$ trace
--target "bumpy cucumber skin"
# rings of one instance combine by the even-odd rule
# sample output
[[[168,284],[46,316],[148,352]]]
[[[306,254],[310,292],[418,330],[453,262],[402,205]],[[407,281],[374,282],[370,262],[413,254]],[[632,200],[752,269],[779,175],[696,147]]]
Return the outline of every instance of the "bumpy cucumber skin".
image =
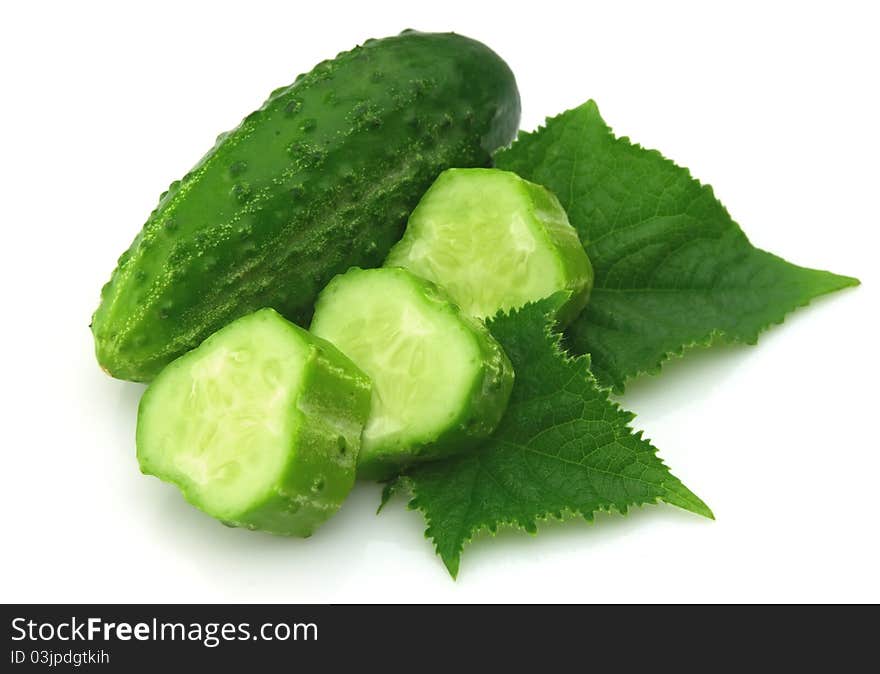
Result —
[[[450,314],[471,327],[470,333],[476,344],[483,366],[478,376],[473,379],[460,413],[453,419],[443,432],[403,448],[392,447],[382,451],[362,451],[359,456],[357,472],[358,478],[368,480],[386,480],[405,471],[406,467],[418,463],[440,459],[473,449],[492,434],[505,413],[514,382],[514,370],[509,358],[481,320],[464,314],[442,289],[435,284],[415,275],[404,269],[389,267],[383,269],[382,273],[394,273],[413,285],[426,302],[435,310]],[[345,275],[348,280],[360,274],[367,274],[379,271],[353,268]],[[316,312],[320,311],[321,299],[320,295],[316,304]],[[328,284],[328,289],[339,280],[340,275]]]
[[[309,320],[315,296],[329,279],[353,265],[378,267],[405,227],[406,218],[435,177],[449,166],[488,166],[492,151],[511,142],[519,124],[520,102],[515,80],[506,63],[484,45],[461,35],[405,32],[398,36],[372,41],[320,64],[287,87],[276,90],[261,108],[247,117],[234,131],[219,136],[217,144],[184,178],[171,185],[105,285],[92,325],[97,358],[103,369],[116,378],[149,382],[163,367],[233,319],[268,305],[302,326]]]
[[[290,323],[271,309],[264,309],[246,317],[271,315],[299,338],[308,340],[310,348],[295,412],[300,417],[287,462],[276,484],[248,509],[235,518],[222,521],[228,526],[241,527],[281,535],[309,537],[317,527],[337,511],[354,484],[362,429],[369,415],[371,390],[371,380],[333,345]],[[142,472],[166,480],[165,476],[153,471],[149,457],[144,451],[143,421],[154,387],[150,385],[140,401],[137,430],[137,455]],[[163,371],[162,376],[170,375],[177,366],[184,367],[193,351],[176,360]],[[200,500],[187,491],[186,485],[176,483],[190,503],[201,509]],[[207,339],[202,346],[208,348],[222,334],[222,330]]]

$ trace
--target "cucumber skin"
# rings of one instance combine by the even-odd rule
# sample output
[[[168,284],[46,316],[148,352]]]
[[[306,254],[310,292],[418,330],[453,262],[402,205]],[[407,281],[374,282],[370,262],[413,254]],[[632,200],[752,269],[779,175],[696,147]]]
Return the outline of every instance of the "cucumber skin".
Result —
[[[581,241],[580,248],[573,249],[561,245],[557,250],[562,257],[560,262],[566,270],[569,277],[583,283],[581,288],[571,287],[559,289],[569,294],[568,300],[558,308],[556,317],[558,326],[564,329],[579,315],[587,304],[592,290],[594,279],[594,271],[590,260],[586,253],[584,245]],[[533,211],[558,211],[566,213],[555,194],[544,186],[528,181],[516,175],[522,182],[523,188],[528,194],[532,202]],[[554,236],[545,230],[544,236],[551,241]],[[578,237],[577,231],[572,228],[573,236]]]
[[[240,527],[281,535],[309,537],[317,527],[336,512],[354,485],[362,429],[370,412],[371,380],[333,345],[288,322],[271,309],[263,309],[255,314],[273,314],[290,329],[311,341],[309,359],[306,365],[296,410],[301,416],[296,435],[291,441],[297,450],[291,452],[279,481],[258,503],[235,519],[223,521],[227,526]],[[139,405],[137,431],[137,456],[142,473],[165,480],[164,476],[151,472],[149,459],[143,451],[143,420],[153,389],[151,385],[142,397]],[[198,499],[193,497],[183,485],[177,484],[187,501],[201,509]],[[188,353],[163,370],[163,376],[177,365],[185,366]],[[209,347],[218,333],[214,334],[202,344]]]
[[[104,371],[120,379],[149,382],[162,367],[232,320],[262,307],[272,307],[301,326],[309,321],[316,293],[334,276],[352,266],[378,266],[402,234],[409,213],[439,173],[450,166],[489,166],[492,152],[512,141],[518,126],[521,101],[509,66],[485,45],[460,35],[405,32],[398,36],[372,41],[320,64],[290,86],[276,90],[265,104],[219,141],[183,179],[172,183],[102,290],[102,300],[91,322],[97,358]]]
[[[453,314],[472,328],[471,332],[485,366],[480,376],[475,378],[468,392],[467,401],[459,414],[449,425],[446,430],[435,437],[410,445],[402,452],[397,448],[382,453],[361,451],[356,474],[359,479],[385,481],[403,472],[409,465],[449,457],[475,448],[492,434],[506,411],[514,381],[513,366],[505,352],[481,320],[464,314],[442,289],[435,284],[401,268],[387,267],[383,271],[401,274],[418,287],[425,300],[441,311]],[[372,271],[353,268],[346,273],[347,277]]]
[[[234,524],[273,533],[307,537],[322,523],[335,513],[347,496],[354,484],[362,428],[369,415],[371,383],[369,378],[327,341],[322,340],[313,349],[311,365],[297,406],[304,416],[296,440],[297,450],[288,463],[279,486],[267,496],[264,502]],[[328,422],[345,418],[358,420],[340,433],[339,426]],[[289,512],[292,500],[300,507],[294,512]]]

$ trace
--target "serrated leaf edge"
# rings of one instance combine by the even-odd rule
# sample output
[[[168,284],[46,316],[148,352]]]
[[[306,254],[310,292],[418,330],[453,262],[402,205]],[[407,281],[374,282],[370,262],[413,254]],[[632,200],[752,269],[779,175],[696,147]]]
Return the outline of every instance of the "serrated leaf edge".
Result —
[[[815,299],[846,288],[861,285],[858,278],[835,274],[844,284],[812,296],[793,306],[778,319],[763,326],[750,338],[731,337],[721,330],[713,330],[704,337],[696,339],[673,350],[664,352],[654,364],[629,375],[621,382],[614,381],[610,385],[597,381],[603,388],[609,388],[617,395],[624,394],[627,382],[644,375],[656,376],[660,374],[665,363],[674,358],[683,358],[688,351],[697,348],[707,348],[719,344],[735,344],[756,345],[761,334],[775,326],[782,325],[787,317],[794,312],[809,305]],[[657,149],[647,148],[637,142],[632,141],[629,136],[615,136],[613,128],[604,120],[595,99],[589,99],[585,103],[552,116],[545,117],[544,123],[532,131],[519,131],[514,141],[508,146],[497,151],[494,156],[501,154],[510,149],[523,138],[536,136],[552,122],[572,112],[585,108],[590,108],[604,125],[606,134],[612,137],[614,141],[622,142],[633,148],[655,156],[684,172],[687,178],[697,183],[700,189],[707,191],[750,244],[748,237],[737,221],[732,217],[725,204],[717,197],[711,184],[704,183],[695,176],[688,167],[680,165]],[[776,255],[753,246],[754,250]]]
[[[777,320],[771,321],[759,329],[753,336],[744,338],[735,336],[731,336],[722,330],[714,329],[704,337],[696,339],[683,345],[676,349],[664,352],[653,365],[641,369],[626,377],[622,383],[616,381],[610,384],[599,381],[600,386],[611,391],[616,395],[621,395],[625,393],[627,383],[642,376],[658,376],[662,373],[664,365],[669,361],[681,359],[690,351],[696,349],[705,349],[717,345],[730,345],[739,344],[749,346],[756,346],[760,336],[772,328],[783,324],[788,317],[795,312],[809,305],[815,300],[832,293],[848,288],[859,286],[861,282],[856,278],[834,274],[839,278],[847,281],[839,287],[824,291],[794,305]]]
[[[621,509],[611,505],[584,512],[567,508],[560,512],[550,512],[538,515],[529,522],[525,523],[515,520],[500,520],[492,525],[483,525],[470,531],[468,535],[462,539],[454,557],[449,559],[443,556],[433,535],[433,520],[419,503],[417,495],[413,495],[406,505],[408,509],[420,512],[427,522],[424,537],[431,540],[435,553],[439,556],[453,579],[457,579],[460,566],[460,560],[465,547],[474,541],[479,536],[487,534],[494,538],[500,529],[510,529],[523,531],[532,536],[537,536],[540,523],[552,520],[564,522],[576,519],[583,519],[589,524],[594,524],[596,513],[626,516],[630,509],[665,504],[672,506],[659,496],[652,500],[628,505]],[[413,485],[406,481],[400,485],[412,493]],[[715,519],[710,509],[708,519]]]
[[[421,512],[427,524],[424,536],[432,541],[435,552],[440,557],[453,579],[457,578],[460,562],[465,546],[472,542],[476,536],[486,533],[494,537],[500,528],[520,529],[532,535],[537,535],[539,522],[555,519],[561,522],[582,518],[592,525],[596,513],[618,514],[624,517],[631,507],[641,507],[665,503],[714,520],[714,515],[709,507],[678,478],[669,471],[670,483],[681,485],[696,503],[693,510],[665,500],[662,496],[640,503],[630,504],[621,509],[613,505],[597,508],[587,512],[566,508],[560,512],[540,514],[531,520],[524,522],[513,519],[505,519],[473,529],[461,541],[454,558],[448,559],[443,556],[433,535],[433,520],[421,505],[413,482],[404,474],[386,486],[383,492],[383,500],[380,509],[386,504],[391,495],[400,489],[407,489],[411,495],[406,508]],[[573,356],[563,346],[563,334],[555,329],[554,308],[565,301],[567,293],[561,292],[511,311],[500,312],[486,323],[490,326],[498,315],[509,316],[535,304],[544,303],[549,307],[544,313],[545,318],[544,333],[557,356],[567,363],[579,367],[587,380],[594,384],[614,411],[626,419],[624,428],[649,444],[654,450],[654,454],[662,467],[670,470],[659,454],[659,450],[644,435],[644,431],[634,429],[630,423],[637,417],[610,397],[612,390],[598,381],[590,367],[591,360],[589,354]],[[673,491],[665,479],[660,485],[661,489]]]

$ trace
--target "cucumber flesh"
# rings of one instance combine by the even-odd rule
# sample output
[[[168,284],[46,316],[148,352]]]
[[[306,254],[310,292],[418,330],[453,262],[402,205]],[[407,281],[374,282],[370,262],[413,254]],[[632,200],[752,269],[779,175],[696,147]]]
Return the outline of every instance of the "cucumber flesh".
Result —
[[[493,432],[505,410],[513,382],[513,369],[504,351],[480,321],[464,315],[438,287],[401,269],[390,268],[363,270],[355,268],[335,278],[319,296],[311,328],[313,333],[330,341],[371,377],[373,384],[371,412],[363,433],[358,474],[368,478],[388,477],[409,463],[434,459],[468,449]]]
[[[137,433],[138,458],[142,471],[177,485],[192,504],[228,524],[284,534],[306,536],[337,509],[353,484],[360,436],[369,408],[370,384],[368,378],[332,346],[292,324],[269,308],[238,319],[165,368],[149,387],[140,404]]]
[[[451,169],[442,173],[424,196],[410,217],[404,237],[390,252],[385,265],[405,268],[442,286],[465,311],[477,317],[488,318],[503,310],[509,310],[562,291],[568,291],[571,297],[559,312],[559,323],[566,324],[576,316],[587,302],[593,279],[593,270],[582,244],[557,198],[544,187],[529,182],[510,172],[493,169]]]

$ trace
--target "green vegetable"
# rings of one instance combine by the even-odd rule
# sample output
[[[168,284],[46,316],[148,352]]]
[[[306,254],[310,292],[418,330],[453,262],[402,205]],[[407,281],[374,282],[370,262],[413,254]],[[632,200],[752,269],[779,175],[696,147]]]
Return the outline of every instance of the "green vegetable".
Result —
[[[711,510],[666,469],[652,445],[629,427],[634,415],[619,408],[591,376],[589,357],[570,358],[561,350],[560,335],[552,332],[553,318],[565,298],[556,296],[492,320],[488,326],[512,360],[517,375],[509,406],[495,434],[475,452],[415,468],[396,485],[409,487],[413,495],[410,506],[422,510],[428,523],[427,533],[451,574],[456,577],[463,546],[480,530],[496,531],[499,526],[510,525],[536,533],[538,520],[580,515],[591,521],[595,512],[615,510],[624,514],[629,507],[662,501],[710,518]]]
[[[369,410],[370,380],[333,346],[289,322],[269,308],[238,319],[207,339],[202,345],[168,365],[150,386],[140,402],[137,431],[138,458],[142,471],[177,485],[191,503],[228,525],[305,537],[337,510],[353,485],[361,433]]]
[[[316,294],[332,277],[353,265],[378,266],[402,232],[409,213],[438,174],[450,166],[486,166],[491,152],[511,141],[519,121],[519,98],[514,78],[506,64],[485,45],[455,34],[408,33],[368,43],[322,63],[287,87],[275,90],[265,104],[219,141],[183,179],[171,185],[105,286],[92,324],[98,361],[107,372],[118,378],[149,382],[162,367],[232,320],[267,305],[302,325],[309,320]]]
[[[311,332],[333,343],[373,379],[372,409],[363,434],[358,476],[381,479],[392,475],[408,464],[435,459],[472,448],[492,433],[506,408],[513,380],[513,371],[508,358],[480,320],[465,316],[438,287],[402,269],[354,269],[334,279],[318,297]]]
[[[481,318],[493,317],[499,310],[509,310],[565,290],[572,295],[560,311],[560,321],[565,325],[576,316],[587,302],[592,282],[592,268],[577,234],[555,196],[543,187],[523,180],[513,173],[491,169],[450,169],[441,174],[422,199],[410,217],[404,237],[391,251],[384,265],[403,267],[442,286],[465,311]]]
[[[708,186],[703,186],[687,172],[659,154],[614,136],[600,116],[594,101],[548,120],[545,127],[533,133],[522,133],[510,149],[498,152],[495,164],[554,190],[584,242],[596,275],[589,305],[568,329],[568,342],[577,353],[590,353],[593,371],[600,382],[622,392],[626,380],[641,373],[658,371],[663,361],[691,346],[734,341],[755,343],[760,332],[817,296],[858,284],[857,279],[793,265],[776,256],[753,247]]]

